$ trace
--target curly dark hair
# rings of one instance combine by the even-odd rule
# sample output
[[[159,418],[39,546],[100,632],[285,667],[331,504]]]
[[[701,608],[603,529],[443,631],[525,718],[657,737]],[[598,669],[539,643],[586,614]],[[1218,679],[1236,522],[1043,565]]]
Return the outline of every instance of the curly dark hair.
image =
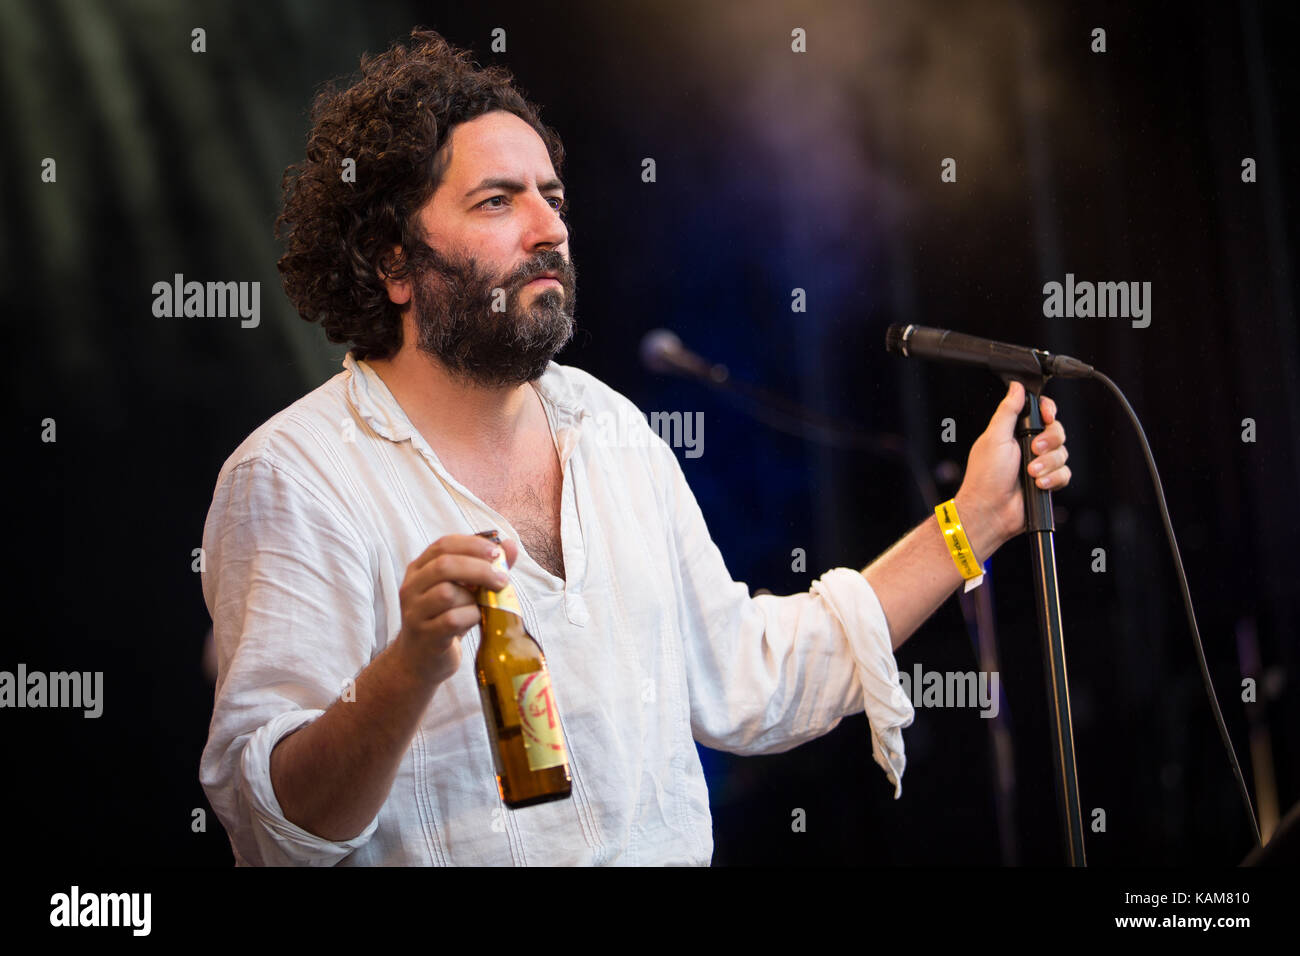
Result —
[[[321,323],[330,342],[349,343],[356,359],[391,357],[402,345],[401,311],[389,299],[381,274],[400,280],[409,274],[410,258],[404,251],[422,249],[423,238],[416,215],[438,187],[449,160],[443,149],[454,126],[491,111],[504,110],[519,116],[540,134],[558,176],[565,155],[559,136],[541,122],[539,112],[514,86],[511,74],[501,67],[477,68],[467,51],[454,49],[437,32],[413,29],[410,50],[397,42],[379,56],[362,55],[359,80],[340,92],[330,83],[314,99],[305,161],[289,167],[283,176],[284,207],[276,221],[275,235],[286,240],[287,250],[277,264],[288,296],[304,320]],[[343,160],[355,160],[355,182],[343,181]],[[392,247],[400,246],[404,254],[394,258]]]

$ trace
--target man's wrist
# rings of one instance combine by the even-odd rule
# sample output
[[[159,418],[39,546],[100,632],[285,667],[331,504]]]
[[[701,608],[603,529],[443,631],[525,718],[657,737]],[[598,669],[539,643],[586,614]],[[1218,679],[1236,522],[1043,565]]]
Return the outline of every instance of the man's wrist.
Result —
[[[445,655],[431,660],[429,655],[416,645],[416,641],[403,629],[389,646],[397,664],[397,671],[406,679],[414,682],[429,691],[433,690],[452,676],[457,668],[448,670],[448,660]],[[451,660],[458,664],[460,656],[456,654]]]
[[[981,506],[978,501],[959,490],[954,498],[954,502],[960,522],[977,560],[981,565],[1007,540],[1000,527],[993,519],[989,511]]]

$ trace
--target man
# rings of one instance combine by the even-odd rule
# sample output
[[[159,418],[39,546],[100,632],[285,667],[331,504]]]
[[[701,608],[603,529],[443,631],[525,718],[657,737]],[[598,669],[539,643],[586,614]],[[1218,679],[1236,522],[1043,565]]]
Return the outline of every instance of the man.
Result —
[[[864,571],[832,568],[804,594],[754,597],[728,574],[673,452],[640,420],[639,440],[608,442],[594,423],[611,414],[639,420],[631,402],[585,372],[551,361],[572,333],[576,278],[565,225],[560,142],[498,70],[479,71],[434,34],[417,32],[413,44],[364,61],[359,83],[317,100],[306,160],[286,180],[284,282],[301,314],[350,347],[344,371],[257,429],[223,465],[205,530],[204,594],[214,621],[220,681],[200,778],[242,864],[709,864],[713,852],[708,794],[694,742],[739,753],[778,753],[833,729],[846,714],[868,712],[874,755],[899,793],[904,763],[901,730],[913,717],[891,654],[963,581],[933,515]],[[526,627],[545,649],[573,778],[572,797],[511,812],[500,801],[472,657],[477,646],[475,588],[503,585],[490,565],[493,545],[474,532],[499,528]],[[1025,394],[1014,384],[974,446],[955,506],[979,562],[1024,527],[1013,426]],[[1045,398],[1039,485],[1059,489],[1069,481],[1063,428]]]

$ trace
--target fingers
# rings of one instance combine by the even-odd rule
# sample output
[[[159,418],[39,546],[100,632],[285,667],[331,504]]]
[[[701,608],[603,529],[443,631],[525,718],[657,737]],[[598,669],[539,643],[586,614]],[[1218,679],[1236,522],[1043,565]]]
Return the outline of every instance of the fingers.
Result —
[[[1065,463],[1068,458],[1068,450],[1065,446],[1066,437],[1064,427],[1056,418],[1057,407],[1054,401],[1043,395],[1040,404],[1043,419],[1046,426],[1033,443],[1032,450],[1039,454],[1027,466],[1028,473],[1035,478],[1036,486],[1048,490],[1063,488],[1069,483],[1071,472]]]
[[[499,589],[509,580],[506,576],[496,571],[487,557],[450,553],[444,553],[435,556],[421,567],[409,574],[406,583],[416,595],[445,584],[457,585],[460,592],[472,602],[473,596],[469,589],[479,587]]]
[[[1055,470],[1038,477],[1035,482],[1038,487],[1045,490],[1057,490],[1066,486],[1070,482],[1071,473],[1068,466],[1064,465]]]
[[[1005,406],[1009,406],[1017,417],[1024,410],[1024,386],[1017,381],[1012,381],[1005,396],[997,411],[1002,412]],[[1045,424],[1050,424],[1056,420],[1057,406],[1053,399],[1044,395],[1040,395],[1040,409]]]
[[[435,614],[426,613],[420,606],[412,607],[410,620],[404,620],[404,624],[409,626],[412,633],[433,639],[438,642],[434,647],[446,647],[481,622],[480,610],[476,604],[454,606]]]
[[[1065,431],[1063,425],[1057,420],[1048,425],[1035,439],[1032,448],[1034,452],[1046,452],[1065,445]]]
[[[1019,382],[1013,380],[1009,385],[1007,393],[996,408],[990,421],[989,430],[1010,437],[1013,432],[1017,419],[1024,407],[1025,397],[1024,386]]]
[[[519,553],[516,543],[507,539],[502,540],[500,553],[493,541],[478,535],[445,535],[433,543],[409,565],[399,591],[402,624],[398,639],[415,650],[428,669],[426,676],[440,682],[455,672],[460,662],[460,639],[482,619],[474,588],[502,589],[509,582],[509,575],[493,566],[494,554],[503,554],[507,567],[513,564]]]
[[[437,539],[408,566],[408,572],[419,569],[440,555],[455,554],[480,557],[491,562],[494,550],[497,546],[490,540],[477,535],[451,534]],[[517,542],[508,538],[501,538],[501,546],[504,550],[507,567],[513,567],[518,557],[519,551]]]
[[[444,535],[409,565],[399,593],[403,610],[404,624],[423,629],[436,624],[436,630],[463,632],[478,622],[478,613],[475,588],[500,589],[508,583],[508,575],[497,571],[492,562],[496,544],[478,535]],[[508,567],[518,555],[517,544],[507,539],[502,542]]]
[[[461,542],[481,553],[477,556],[449,552],[435,553],[421,566],[411,564],[399,592],[401,602],[403,630],[419,638],[434,640],[434,651],[442,652],[453,639],[460,636],[479,623],[480,613],[474,589],[482,587],[498,590],[508,584],[508,575],[498,571],[482,553],[483,549],[471,542]],[[489,552],[494,545],[485,539],[476,538]]]
[[[1049,425],[1056,420],[1056,404],[1052,399],[1045,396],[1040,396],[1040,407],[1044,423]]]
[[[1063,446],[1052,451],[1039,456],[1032,461],[1027,468],[1029,474],[1038,478],[1047,477],[1054,471],[1064,466],[1068,456],[1068,450]]]
[[[436,540],[420,555],[411,563],[410,568],[419,569],[438,556],[444,554],[458,554],[482,557],[485,560],[491,560],[491,555],[496,545],[490,540],[477,535],[459,534],[449,534]]]
[[[472,596],[465,600],[467,593],[461,588],[443,583],[427,591],[412,603],[404,620],[416,633],[426,630],[430,633],[447,637],[462,635],[471,628],[480,623],[480,610]]]

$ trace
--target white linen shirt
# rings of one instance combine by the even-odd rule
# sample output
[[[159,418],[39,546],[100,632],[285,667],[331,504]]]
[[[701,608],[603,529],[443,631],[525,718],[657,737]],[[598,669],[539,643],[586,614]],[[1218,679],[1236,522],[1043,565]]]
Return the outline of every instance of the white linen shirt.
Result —
[[[278,740],[323,713],[401,630],[399,590],[409,564],[440,536],[494,529],[519,541],[513,527],[449,474],[375,371],[348,353],[343,371],[262,425],[237,448],[220,471],[204,531],[203,594],[213,622],[219,664],[214,709],[199,774],[209,801],[229,834],[238,865],[418,865],[711,864],[713,841],[707,786],[694,742],[739,754],[779,753],[830,731],[845,715],[867,710],[875,758],[900,794],[904,760],[901,730],[914,716],[898,677],[886,619],[871,585],[853,568],[833,568],[802,594],[750,596],[747,585],[732,581],[674,453],[630,400],[580,369],[552,362],[536,382],[563,469],[561,531],[566,580],[544,570],[522,549],[510,574],[528,631],[544,649],[570,760],[572,798],[509,811],[501,801],[473,663],[480,629],[464,635],[461,668],[435,690],[382,809],[353,840],[325,840],[285,819],[272,787],[268,759]]]

